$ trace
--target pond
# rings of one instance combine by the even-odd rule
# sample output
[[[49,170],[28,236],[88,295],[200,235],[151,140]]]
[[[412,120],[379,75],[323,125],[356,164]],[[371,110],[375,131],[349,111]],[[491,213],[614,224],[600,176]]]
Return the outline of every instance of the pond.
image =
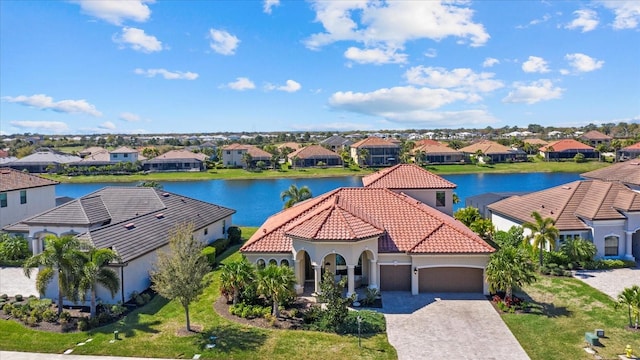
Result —
[[[283,209],[283,203],[279,195],[292,184],[309,187],[313,195],[319,195],[339,187],[362,187],[361,178],[357,176],[346,176],[344,177],[285,179],[217,180],[178,182],[162,182],[164,190],[238,210],[233,219],[235,224],[242,226],[260,226],[268,217]],[[465,198],[487,192],[536,191],[581,179],[578,173],[547,173],[483,174],[470,174],[443,175],[443,177],[457,185],[456,193],[462,201],[454,206],[454,210],[464,206]],[[89,184],[58,184],[56,192],[57,196],[80,197],[106,186],[133,186],[137,183],[93,183]]]

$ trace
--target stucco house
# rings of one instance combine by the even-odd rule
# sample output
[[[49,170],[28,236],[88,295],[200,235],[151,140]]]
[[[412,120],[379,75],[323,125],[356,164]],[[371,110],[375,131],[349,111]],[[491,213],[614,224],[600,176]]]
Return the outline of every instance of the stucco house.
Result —
[[[205,170],[208,156],[202,153],[194,153],[187,150],[182,149],[178,150],[172,150],[151,159],[144,161],[143,168],[146,171],[158,172],[169,171],[200,171]]]
[[[31,173],[46,173],[50,168],[54,171],[60,170],[64,166],[81,160],[81,158],[77,156],[65,154],[57,153],[53,151],[39,151],[35,153],[8,163],[7,166],[20,171],[26,170]]]
[[[319,142],[321,143],[319,144],[337,153],[345,149],[349,149],[353,142],[346,138],[339,135],[333,135]]]
[[[350,148],[350,154],[355,163],[374,167],[383,166],[391,166],[399,163],[400,147],[397,143],[388,140],[373,136],[371,136],[352,144]],[[363,157],[364,153],[367,155]]]
[[[480,161],[483,162],[489,162],[498,163],[512,161],[527,161],[527,156],[525,152],[521,150],[511,148],[489,140],[481,140],[458,150],[463,153],[464,153],[467,158],[470,158],[481,152],[482,154]]]
[[[602,144],[609,146],[613,138],[610,136],[596,130],[592,130],[580,135],[580,139],[588,142],[591,146],[595,147]]]
[[[640,142],[633,144],[625,147],[617,151],[617,159],[620,161],[632,160],[636,160],[640,159]]]
[[[596,179],[606,181],[610,181],[619,182],[625,185],[635,191],[640,192],[640,159],[632,160],[627,162],[614,164],[606,167],[581,174],[581,177],[589,179]]]
[[[227,229],[231,224],[235,210],[157,189],[142,187],[124,187],[118,186],[104,188],[24,220],[20,223],[28,228],[28,239],[31,240],[34,255],[42,251],[45,237],[50,234],[58,236],[73,235],[97,248],[111,248],[120,257],[119,261],[109,265],[120,277],[120,288],[114,298],[105,288],[99,287],[97,292],[98,298],[107,303],[124,302],[129,299],[133,291],[142,292],[150,286],[149,273],[157,257],[157,252],[166,249],[169,241],[169,232],[178,224],[190,222],[194,224],[194,236],[206,244],[227,236]],[[45,298],[57,299],[57,281],[53,280],[46,291]]]
[[[139,154],[138,151],[125,146],[123,146],[109,152],[110,161],[114,163],[117,162],[131,162],[133,163],[139,160],[138,158]]]
[[[424,162],[434,164],[447,164],[460,163],[465,161],[465,154],[462,152],[451,148],[441,143],[431,140],[433,143],[423,143],[428,140],[422,140],[420,144],[416,143],[416,145],[412,150],[412,154],[416,162]]]
[[[0,168],[0,228],[17,222],[21,220],[52,208],[56,206],[55,186],[59,183],[58,182],[10,168]]]
[[[579,153],[583,154],[586,159],[596,159],[599,157],[599,153],[591,146],[585,144],[573,139],[564,139],[552,142],[540,148],[539,152],[542,157],[548,160],[563,160],[572,159]]]
[[[310,167],[317,166],[320,162],[326,166],[342,166],[343,164],[342,158],[336,153],[319,145],[310,145],[294,151],[287,156],[289,164],[295,167]]]
[[[247,168],[244,157],[247,152],[251,157],[251,167],[255,166],[258,161],[263,161],[266,165],[270,165],[271,163],[272,154],[257,147],[252,145],[233,143],[222,148],[222,160],[224,165],[228,167],[240,167]]]
[[[275,264],[291,266],[296,274],[296,292],[311,291],[320,292],[319,283],[324,272],[329,272],[337,278],[347,277],[347,296],[354,294],[357,287],[366,286],[384,291],[409,291],[413,294],[428,292],[471,292],[488,293],[484,271],[490,254],[495,250],[477,235],[455,219],[400,190],[400,185],[392,183],[388,174],[372,174],[363,188],[340,188],[305,201],[270,217],[240,249],[250,262],[258,265]],[[418,171],[436,183],[436,191],[442,188],[442,179],[414,165],[404,165],[397,173]],[[417,180],[410,177],[408,189],[416,196],[430,193],[429,185],[423,189],[413,188]],[[374,185],[381,185],[388,180],[394,190]]]
[[[548,189],[519,196],[513,196],[489,205],[492,221],[497,230],[508,230],[512,226],[535,221],[531,215],[535,210],[544,218],[553,218],[554,225],[559,231],[559,236],[554,247],[558,246],[568,238],[582,238],[593,242],[597,250],[596,256],[600,258],[611,258],[631,260],[640,259],[640,194],[619,182],[595,180],[581,180]]]

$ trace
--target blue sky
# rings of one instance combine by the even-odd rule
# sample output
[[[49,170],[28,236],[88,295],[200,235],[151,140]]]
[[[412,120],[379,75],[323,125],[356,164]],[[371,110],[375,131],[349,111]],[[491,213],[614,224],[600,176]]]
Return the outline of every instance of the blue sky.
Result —
[[[0,131],[4,134],[29,132],[47,134],[141,133],[388,130],[542,125],[565,126],[640,121],[640,1],[286,1],[282,0],[250,1],[112,1],[108,0],[44,1],[4,0],[0,2]]]

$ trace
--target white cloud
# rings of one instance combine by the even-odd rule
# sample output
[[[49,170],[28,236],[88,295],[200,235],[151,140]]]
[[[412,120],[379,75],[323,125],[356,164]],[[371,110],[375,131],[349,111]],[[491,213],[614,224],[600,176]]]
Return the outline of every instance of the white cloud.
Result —
[[[148,77],[155,77],[157,74],[168,80],[174,80],[178,79],[185,80],[194,80],[198,78],[199,74],[191,72],[171,71],[166,70],[161,68],[157,69],[142,69],[138,68],[134,70],[134,74],[142,75]]]
[[[42,133],[50,133],[50,132],[58,134],[61,133],[69,133],[69,128],[66,123],[57,121],[10,121],[10,124],[15,127],[27,132]]]
[[[83,12],[89,15],[119,26],[126,20],[130,20],[138,22],[144,22],[148,20],[152,12],[146,4],[156,2],[153,0],[129,0],[125,1],[119,0],[76,0],[74,2],[79,4]]]
[[[272,8],[280,5],[280,0],[264,0],[263,11],[268,14],[271,14],[272,12]]]
[[[492,78],[496,75],[488,72],[476,73],[467,68],[459,68],[449,71],[443,68],[437,67],[429,67],[417,66],[409,69],[404,75],[408,82],[415,85],[424,85],[434,87],[455,89],[459,91],[478,92],[490,92],[500,88],[504,87],[503,82]]]
[[[538,102],[543,101],[561,98],[564,89],[554,86],[551,80],[545,79],[540,79],[540,80],[532,82],[528,84],[517,82],[513,83],[514,90],[510,92],[503,100],[503,102],[510,103],[521,103],[534,104]]]
[[[630,29],[635,29],[640,21],[640,2],[636,0],[603,0],[599,2],[607,8],[613,11],[615,15],[615,19],[612,26],[615,30]]]
[[[255,84],[249,79],[245,77],[238,77],[235,82],[231,82],[226,84],[226,87],[230,88],[234,90],[242,91],[250,89],[255,89]]]
[[[500,62],[499,60],[495,58],[488,57],[483,61],[482,66],[486,68],[487,67],[492,67],[495,65],[499,64]]]
[[[530,26],[537,25],[546,22],[551,19],[551,15],[549,14],[544,14],[542,18],[538,19],[531,20],[527,25],[520,25],[516,26],[516,28],[521,29],[527,28]]]
[[[128,122],[137,122],[141,120],[140,116],[136,114],[128,112],[124,112],[119,115],[119,119]]]
[[[375,64],[400,63],[406,63],[407,55],[400,53],[396,53],[395,50],[382,49],[378,48],[368,49],[361,49],[354,47],[350,47],[345,51],[344,56],[348,59],[364,65],[368,63]]]
[[[529,56],[528,60],[522,64],[522,71],[529,73],[546,73],[550,71],[548,68],[547,63],[543,58],[534,56]]]
[[[37,95],[28,96],[20,95],[22,96],[12,97],[8,96],[3,98],[3,100],[9,102],[37,108],[43,110],[50,110],[63,113],[82,113],[98,117],[103,115],[94,106],[83,99],[79,100],[62,100],[54,102],[52,97],[42,94],[35,94]]]
[[[569,63],[570,66],[577,72],[590,72],[602,68],[604,61],[595,59],[587,55],[580,53],[576,53],[572,54],[568,54],[564,57]]]
[[[291,127],[292,129],[300,131],[337,131],[362,130],[372,129],[373,127],[369,124],[356,123],[338,122],[328,123],[324,122],[319,124],[314,123],[296,124],[292,124]]]
[[[597,14],[594,10],[586,9],[573,11],[575,16],[576,14],[576,18],[570,23],[565,26],[565,28],[570,29],[581,29],[581,32],[586,32],[591,31],[595,29],[599,23]]]
[[[210,47],[216,52],[223,55],[234,55],[236,50],[240,41],[237,37],[224,30],[219,30],[211,28],[209,31]]]
[[[112,122],[110,121],[106,121],[98,126],[99,129],[108,130],[114,130],[116,129],[116,125]]]
[[[424,54],[424,56],[429,58],[433,58],[437,57],[437,50],[433,48],[429,48]]]
[[[278,86],[271,84],[267,84],[265,87],[266,90],[277,90],[281,91],[290,92],[290,93],[299,91],[301,88],[301,84],[293,80],[287,80],[285,85],[279,86]]]
[[[124,47],[128,46],[137,51],[148,53],[161,51],[163,48],[162,42],[153,36],[145,34],[144,30],[130,27],[126,27],[122,29],[122,33],[113,36],[113,41],[120,44]]]
[[[490,37],[482,24],[473,22],[473,10],[464,6],[467,2],[435,1],[406,1],[390,2],[368,1],[314,1],[312,6],[316,14],[316,22],[323,24],[324,32],[313,34],[305,40],[305,45],[311,49],[317,49],[332,43],[342,41],[352,41],[363,44],[366,49],[380,49],[384,52],[402,50],[406,42],[419,39],[429,39],[438,41],[448,37],[455,37],[474,46],[483,46]],[[389,61],[398,61],[393,57],[389,57]]]

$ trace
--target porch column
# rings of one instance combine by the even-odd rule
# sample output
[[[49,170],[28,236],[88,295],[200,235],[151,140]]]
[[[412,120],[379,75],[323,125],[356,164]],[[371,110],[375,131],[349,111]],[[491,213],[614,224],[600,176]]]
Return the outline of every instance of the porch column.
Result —
[[[317,264],[313,264],[314,272],[314,292],[315,294],[319,294],[321,292],[320,288],[321,274],[321,265]]]
[[[355,289],[354,284],[355,283],[354,270],[355,266],[353,265],[347,265],[347,272],[348,288],[346,296],[349,297],[354,294]]]
[[[33,237],[32,239],[31,237],[32,253],[34,255],[38,255],[36,254],[40,253],[41,245],[41,239],[37,237]]]
[[[294,261],[294,272],[296,276],[296,282],[297,282],[294,287],[296,294],[302,294],[304,291],[304,285],[305,281],[304,276],[304,270],[301,265],[301,259],[300,261],[299,259]]]
[[[369,276],[369,285],[368,287],[372,289],[376,289],[378,288],[377,279],[377,263],[375,259],[370,259]]]
[[[624,260],[628,260],[635,261],[635,259],[632,253],[632,242],[633,232],[630,231],[626,231],[625,252]]]

